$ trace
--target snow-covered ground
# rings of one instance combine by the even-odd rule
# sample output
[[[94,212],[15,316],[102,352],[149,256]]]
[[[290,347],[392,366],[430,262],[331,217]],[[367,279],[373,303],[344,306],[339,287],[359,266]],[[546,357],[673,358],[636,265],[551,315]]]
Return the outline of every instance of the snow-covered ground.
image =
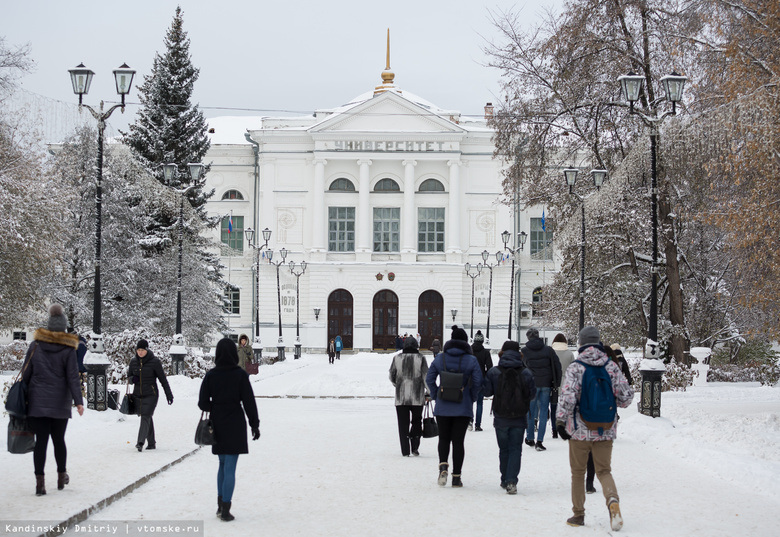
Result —
[[[162,533],[162,522],[198,525],[205,536],[386,536],[445,533],[452,535],[610,535],[605,501],[600,493],[587,496],[585,528],[571,528],[564,523],[571,513],[567,443],[547,437],[545,453],[524,449],[518,496],[509,496],[499,487],[498,454],[491,418],[486,414],[483,432],[468,433],[462,490],[437,486],[436,439],[423,439],[420,457],[402,458],[398,444],[391,386],[387,378],[391,354],[344,355],[332,366],[323,355],[315,355],[264,367],[252,378],[261,417],[261,440],[250,443],[250,453],[240,457],[232,511],[237,519],[227,524],[215,518],[217,457],[193,444],[194,429],[200,414],[196,404],[199,381],[181,377],[169,377],[176,400],[172,406],[160,404],[155,416],[158,450],[138,453],[134,447],[139,417],[125,417],[116,411],[75,413],[67,431],[70,483],[63,492],[56,489],[56,469],[51,448],[47,463],[47,496],[35,497],[32,455],[0,454],[0,535],[37,535],[18,531],[58,523],[92,507],[94,511],[79,527],[85,535],[107,535],[117,526],[115,535]],[[625,521],[621,534],[640,536],[777,536],[776,516],[780,502],[780,389],[750,384],[711,384],[662,395],[662,418],[653,419],[637,414],[635,404],[620,412],[619,436],[613,453],[613,468]],[[127,495],[102,508],[102,501],[183,456],[183,460],[156,475]],[[128,531],[156,520],[160,526],[133,533]]]

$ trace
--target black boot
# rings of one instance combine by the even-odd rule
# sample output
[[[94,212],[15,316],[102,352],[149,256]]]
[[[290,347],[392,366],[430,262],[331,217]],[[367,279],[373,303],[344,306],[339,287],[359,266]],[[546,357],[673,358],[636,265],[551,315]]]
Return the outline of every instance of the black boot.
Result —
[[[218,508],[216,513],[217,517],[221,517],[223,506],[222,497],[220,496],[218,496]]]
[[[46,494],[45,485],[45,476],[43,475],[36,475],[36,495],[39,496],[44,495]]]
[[[58,472],[58,477],[57,486],[58,490],[63,490],[65,485],[70,483],[69,482],[69,475],[65,472]]]
[[[233,502],[223,502],[222,505],[221,520],[226,521],[231,521],[235,518],[230,512],[231,507]]]

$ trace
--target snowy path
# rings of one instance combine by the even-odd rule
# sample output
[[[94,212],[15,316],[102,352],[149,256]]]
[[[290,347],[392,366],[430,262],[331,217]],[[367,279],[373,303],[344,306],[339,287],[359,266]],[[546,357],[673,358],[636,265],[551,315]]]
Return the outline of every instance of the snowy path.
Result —
[[[263,437],[250,445],[250,454],[240,458],[234,503],[235,522],[223,523],[214,517],[217,460],[206,447],[92,517],[87,521],[203,520],[206,535],[326,536],[391,535],[431,532],[458,525],[457,534],[490,535],[504,533],[604,535],[610,533],[602,494],[588,495],[585,529],[565,526],[570,511],[567,443],[548,437],[546,453],[524,450],[518,496],[508,496],[498,487],[497,449],[490,419],[484,425],[486,431],[467,435],[463,490],[436,486],[436,439],[424,439],[419,458],[400,457],[392,400],[380,399],[258,399]],[[638,415],[634,406],[621,412],[621,426],[612,464],[626,523],[621,535],[776,535],[773,515],[780,506],[780,391],[749,385],[717,385],[664,395],[663,418],[654,420]],[[32,457],[1,454],[0,520],[61,520],[119,490],[131,482],[192,450],[192,435],[198,414],[195,403],[199,382],[179,377],[171,379],[176,399],[174,406],[161,405],[155,417],[159,450],[137,454],[133,447],[138,421],[134,416],[122,422],[118,412],[90,413],[84,418],[71,420],[68,435],[72,484],[58,492],[51,476],[48,495],[38,498],[33,493]],[[322,356],[263,367],[253,382],[257,395],[387,396],[393,393],[386,376],[389,355],[348,356],[330,367]],[[53,476],[52,452],[47,467]]]

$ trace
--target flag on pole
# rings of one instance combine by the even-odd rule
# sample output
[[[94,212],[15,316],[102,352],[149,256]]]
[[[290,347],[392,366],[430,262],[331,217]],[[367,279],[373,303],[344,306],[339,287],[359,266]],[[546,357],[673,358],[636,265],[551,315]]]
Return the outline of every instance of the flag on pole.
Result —
[[[541,221],[542,230],[545,231],[546,231],[545,212],[544,207],[543,210]]]
[[[228,234],[232,233],[233,226],[232,217],[232,211],[229,216],[228,225]]]

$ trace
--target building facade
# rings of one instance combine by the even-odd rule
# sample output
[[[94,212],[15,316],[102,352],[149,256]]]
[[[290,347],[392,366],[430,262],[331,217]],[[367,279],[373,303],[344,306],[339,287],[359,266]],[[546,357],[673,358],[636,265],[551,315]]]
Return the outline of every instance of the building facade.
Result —
[[[540,289],[555,269],[552,252],[552,233],[545,227],[542,206],[518,212],[502,202],[502,163],[493,157],[492,133],[484,118],[464,118],[458,112],[443,110],[395,86],[389,68],[382,73],[383,84],[336,109],[319,110],[310,116],[283,118],[217,118],[208,121],[213,130],[206,189],[216,191],[207,208],[210,215],[222,217],[218,240],[222,243],[222,258],[230,288],[226,291],[231,309],[227,319],[231,335],[258,335],[263,348],[292,347],[298,340],[303,348],[322,351],[330,339],[341,335],[345,349],[394,349],[397,334],[421,335],[421,348],[427,348],[433,339],[448,340],[452,323],[464,326],[469,334],[481,330],[497,348],[507,338],[512,286],[512,337],[523,340],[526,326],[543,327],[543,319],[534,318],[534,303],[542,299]],[[505,229],[511,233],[509,247],[514,248],[516,234],[524,231],[529,239],[516,257],[515,284],[511,286],[511,258],[500,236]],[[249,247],[246,230],[255,230],[255,244],[263,246],[262,229],[272,231],[267,250]],[[470,277],[464,264],[471,263]],[[487,267],[478,273],[477,264]]]

